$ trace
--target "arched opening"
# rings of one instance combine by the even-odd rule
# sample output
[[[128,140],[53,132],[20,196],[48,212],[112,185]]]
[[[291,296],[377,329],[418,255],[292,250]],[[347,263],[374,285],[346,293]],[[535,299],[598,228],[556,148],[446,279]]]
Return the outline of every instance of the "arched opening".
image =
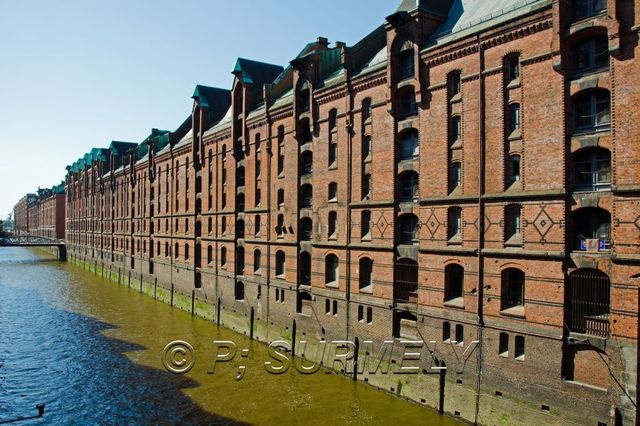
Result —
[[[405,39],[401,39],[396,43],[397,49],[396,47],[397,77],[398,81],[400,81],[414,77],[415,73],[415,53],[413,43],[409,40]]]
[[[328,254],[325,259],[325,284],[330,285],[338,285],[339,269],[339,262],[337,256],[333,254]]]
[[[410,214],[403,214],[398,218],[399,228],[400,232],[399,239],[400,244],[417,244],[419,240],[419,236],[418,219],[416,215]]]
[[[574,156],[574,167],[575,191],[587,191],[592,192],[609,190],[611,187],[611,152],[602,148],[583,149]]]
[[[604,71],[609,68],[609,59],[608,40],[606,31],[598,34],[583,38],[574,43],[572,50],[574,73],[574,77],[581,76],[587,74]]]
[[[236,174],[236,186],[239,187],[244,187],[245,185],[245,167],[240,165],[237,169]]]
[[[514,268],[508,268],[503,271],[501,277],[501,311],[506,311],[506,313],[512,313],[520,315],[524,315],[525,275],[521,270]]]
[[[236,195],[236,207],[238,212],[244,212],[245,210],[245,195],[242,193]]]
[[[213,248],[210,244],[207,248],[207,264],[211,264],[213,260]]]
[[[304,118],[299,121],[299,143],[304,144],[312,141],[313,139],[311,130],[311,126],[309,118]]]
[[[300,237],[301,241],[311,241],[312,239],[312,221],[310,218],[306,217],[300,220]]]
[[[256,274],[260,272],[261,268],[261,252],[259,249],[255,249],[254,252],[254,261],[253,268],[254,274]]]
[[[235,283],[235,289],[234,294],[236,302],[237,301],[244,301],[245,297],[245,288],[244,283],[243,283],[239,281]]]
[[[417,262],[411,259],[405,258],[401,258],[396,263],[395,272],[394,295],[394,300],[398,303],[417,303],[418,299],[418,274],[419,270]]]
[[[449,304],[463,304],[464,290],[464,269],[461,265],[455,264],[450,264],[445,269],[445,284],[444,301]]]
[[[611,243],[611,214],[604,209],[592,207],[587,207],[574,212],[572,217],[573,221],[574,231],[576,238],[577,249],[583,251],[609,251]]]
[[[610,278],[604,273],[594,269],[579,269],[569,275],[566,301],[567,323],[570,332],[605,338],[609,338],[610,321]]]
[[[239,239],[244,239],[245,237],[245,224],[244,220],[240,219],[236,221],[236,238]]]
[[[408,160],[416,158],[419,156],[419,135],[418,130],[414,129],[409,129],[402,132],[399,136],[399,141],[400,145],[399,154],[401,160]]]
[[[406,86],[399,90],[398,91],[396,96],[397,114],[397,119],[402,120],[415,115],[418,113],[417,108],[415,92],[413,86]]]
[[[311,151],[306,151],[301,154],[301,175],[308,175],[312,173],[313,167],[313,155]]]
[[[310,253],[306,252],[300,252],[299,265],[299,285],[310,286],[311,284],[311,275],[312,261]]]
[[[360,258],[359,265],[359,288],[360,292],[372,292],[373,288],[373,283],[372,279],[373,275],[373,261],[369,258]]]
[[[300,202],[301,208],[311,208],[313,203],[313,188],[311,184],[305,184],[301,186],[300,195]]]
[[[236,252],[236,275],[244,275],[245,269],[245,251],[243,247],[237,247]]]
[[[402,202],[414,202],[418,200],[419,196],[419,177],[417,172],[413,171],[406,171],[401,173],[399,177],[399,200]]]
[[[578,133],[585,133],[608,130],[611,122],[610,101],[610,94],[608,90],[601,89],[583,92],[575,96],[574,101],[574,130]]]
[[[276,277],[283,278],[284,278],[285,272],[285,252],[280,250],[276,252],[276,262],[275,273]]]

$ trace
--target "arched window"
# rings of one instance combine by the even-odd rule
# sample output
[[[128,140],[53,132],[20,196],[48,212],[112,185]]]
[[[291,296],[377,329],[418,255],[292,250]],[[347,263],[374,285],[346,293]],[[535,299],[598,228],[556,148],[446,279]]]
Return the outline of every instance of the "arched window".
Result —
[[[501,310],[503,311],[516,308],[521,310],[524,308],[524,295],[525,275],[521,270],[514,268],[510,268],[502,271],[501,288]],[[523,310],[520,314],[524,314]]]
[[[278,207],[284,207],[284,189],[279,189],[277,192],[277,201]]]
[[[398,68],[398,80],[401,81],[410,78],[414,77],[415,73],[415,68],[414,59],[415,55],[414,52],[413,43],[409,40],[403,40],[399,45],[397,57]]]
[[[372,282],[373,261],[369,258],[360,258],[359,265],[359,290],[362,292],[371,292],[372,288],[373,280]]]
[[[520,104],[516,103],[513,103],[508,106],[507,135],[511,135],[516,131],[520,130],[521,124],[520,108]]]
[[[567,294],[567,305],[568,327],[571,332],[607,338],[609,337],[610,322],[610,278],[602,272],[594,269],[579,269],[569,275]]]
[[[174,252],[174,257],[177,259],[179,256],[179,247],[178,243],[175,243]]]
[[[366,239],[370,239],[371,237],[371,214],[369,210],[365,210],[361,212],[361,239],[365,240]]]
[[[331,211],[328,215],[328,238],[331,239],[336,239],[337,237],[337,214],[335,211]]]
[[[611,155],[608,150],[600,148],[581,150],[575,157],[575,191],[600,191],[610,189],[611,185]]]
[[[367,162],[371,160],[372,138],[368,135],[363,137],[362,150],[362,157],[363,161]]]
[[[505,241],[507,241],[518,238],[521,238],[521,206],[517,204],[508,205],[505,209]]]
[[[301,175],[308,175],[312,173],[313,167],[313,155],[311,151],[306,151],[301,154]]]
[[[402,303],[417,302],[418,281],[419,271],[418,263],[412,259],[402,258],[397,261],[395,267],[394,298],[397,301]]]
[[[312,221],[310,218],[306,217],[300,220],[300,237],[301,241],[311,241],[312,239]]]
[[[276,277],[284,278],[285,272],[285,252],[280,250],[276,252],[276,262],[275,273]]]
[[[397,100],[398,112],[397,118],[401,120],[417,114],[418,113],[417,108],[415,94],[413,86],[407,86],[397,92]]]
[[[301,208],[311,208],[313,203],[313,189],[312,185],[308,184],[303,184],[300,191],[301,201]]]
[[[452,71],[448,76],[448,81],[449,99],[454,100],[458,99],[461,95],[461,87],[462,89],[461,80],[461,71]]]
[[[168,257],[170,256],[169,251],[169,243],[167,242],[165,242],[165,256]]]
[[[460,141],[462,136],[461,117],[457,115],[450,118],[450,143],[451,145],[455,144]]]
[[[364,123],[369,119],[371,118],[371,114],[372,110],[371,111],[372,106],[371,99],[367,98],[362,101],[362,122]]]
[[[582,40],[574,45],[573,49],[574,61],[574,73],[578,74],[582,74],[599,71],[608,68],[609,64],[609,56],[607,35],[603,33]]]
[[[333,254],[328,254],[325,259],[325,283],[330,284],[337,285],[338,281],[339,271],[339,262],[337,256]]]
[[[588,207],[579,210],[573,213],[573,222],[576,239],[577,249],[584,251],[609,251],[611,242],[611,214],[607,211],[600,208]]]
[[[301,285],[311,285],[311,273],[312,261],[310,253],[305,251],[300,253],[299,267],[300,275],[299,279]]]
[[[419,240],[418,221],[417,215],[409,214],[404,214],[399,217],[398,223],[399,221],[400,234],[399,236],[400,244],[417,244]]]
[[[464,270],[462,265],[452,264],[445,267],[445,291],[444,298],[445,302],[462,302],[464,294]]]
[[[413,171],[407,171],[400,174],[399,179],[399,200],[402,202],[408,202],[417,201],[419,197],[419,177],[417,172]]]
[[[309,118],[305,118],[299,121],[299,143],[304,144],[312,141],[311,127]]]
[[[245,181],[244,176],[245,178],[244,170],[244,166],[239,166],[236,175],[236,184],[239,186],[243,186],[245,185]]]
[[[308,82],[305,81],[302,85],[299,93],[300,111],[302,113],[310,111],[310,90]]]
[[[213,248],[210,244],[207,248],[207,263],[210,264],[212,263],[213,257]]]
[[[238,212],[244,212],[245,208],[245,196],[243,193],[239,193],[236,197],[236,207]]]
[[[221,267],[225,267],[227,263],[227,251],[226,247],[223,246],[221,249],[220,256],[220,261]]]
[[[462,209],[459,207],[450,207],[448,210],[448,224],[447,222],[448,230],[448,237],[450,240],[456,238],[461,238],[462,226],[462,221],[461,217],[462,213]]]
[[[419,156],[419,151],[420,147],[419,142],[418,131],[415,129],[410,129],[405,131],[400,134],[400,160],[406,160],[415,158]]]
[[[189,244],[185,244],[185,250],[184,259],[187,260],[188,260],[190,255],[189,250]]]
[[[362,190],[362,196],[363,200],[370,200],[372,195],[371,193],[372,191],[371,175],[367,173],[363,175]]]
[[[277,219],[276,232],[278,237],[281,238],[283,235],[285,229],[284,228],[284,215],[282,214],[278,214]]]
[[[237,247],[236,252],[236,274],[239,275],[244,275],[245,267],[245,251],[243,247]]]
[[[243,283],[239,281],[235,283],[235,289],[234,294],[236,302],[237,301],[244,301],[245,295],[245,287]]]
[[[337,109],[334,108],[329,111],[328,125],[329,123],[329,131],[330,131],[334,130],[337,126]]]
[[[520,76],[520,55],[516,53],[517,54],[510,54],[504,58],[504,69],[505,81],[507,85],[515,83],[519,80]]]
[[[509,156],[507,166],[507,185],[511,185],[519,181],[520,181],[521,167],[521,156],[518,154],[514,154]]]
[[[606,90],[593,90],[576,96],[574,102],[574,107],[575,129],[582,132],[606,130],[610,127],[611,116],[610,111],[610,93]]]
[[[245,238],[245,224],[244,220],[240,219],[236,221],[236,237],[237,239],[241,239]]]
[[[226,216],[222,216],[221,221],[221,231],[223,235],[225,234],[227,229],[226,222]]]
[[[453,192],[456,189],[460,187],[461,183],[461,164],[458,160],[451,163],[450,174],[449,188],[449,192]]]
[[[254,221],[255,235],[256,237],[260,235],[261,229],[261,217],[258,213],[255,217]]]
[[[261,252],[259,249],[255,249],[254,252],[254,263],[253,268],[254,274],[257,274],[261,269]]]
[[[337,183],[335,182],[330,182],[328,186],[328,201],[331,202],[336,202],[337,200]]]

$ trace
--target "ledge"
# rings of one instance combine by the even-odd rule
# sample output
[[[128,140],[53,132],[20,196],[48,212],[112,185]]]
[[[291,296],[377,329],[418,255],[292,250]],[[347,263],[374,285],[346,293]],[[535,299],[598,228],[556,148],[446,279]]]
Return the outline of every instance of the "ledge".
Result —
[[[517,251],[505,249],[483,249],[482,252],[483,255],[495,256],[504,257],[521,257],[540,258],[559,259],[563,259],[566,257],[566,253],[562,251],[546,251],[528,250],[524,250],[518,249]]]

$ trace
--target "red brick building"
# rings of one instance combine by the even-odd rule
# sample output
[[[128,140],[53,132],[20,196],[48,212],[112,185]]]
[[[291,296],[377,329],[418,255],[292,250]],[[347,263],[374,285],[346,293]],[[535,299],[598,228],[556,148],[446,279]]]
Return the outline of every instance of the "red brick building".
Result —
[[[397,386],[397,377],[359,376],[374,385],[476,422],[631,424],[637,420],[638,306],[640,267],[640,115],[638,23],[640,4],[631,0],[506,0],[502,1],[404,0],[380,27],[353,46],[320,38],[309,44],[285,67],[238,58],[232,90],[196,86],[192,114],[174,131],[153,130],[142,144],[115,142],[107,149],[94,149],[69,167],[66,183],[68,252],[77,259],[184,294],[213,306],[218,322],[244,325],[238,331],[260,334],[273,327],[282,334],[381,341],[393,337],[437,342],[437,363],[449,365],[444,379],[426,374]],[[468,355],[462,366],[457,350]]]
[[[21,216],[20,223],[25,225],[20,232],[15,235],[23,234],[54,239],[64,239],[66,219],[65,214],[65,188],[63,183],[46,189],[38,189],[37,194],[29,194],[21,199],[14,209],[14,217]],[[25,199],[27,202],[26,215],[24,209]]]
[[[27,194],[23,197],[22,197],[14,207],[14,235],[24,235],[28,234],[29,230],[29,206],[33,204],[37,199],[37,194]]]

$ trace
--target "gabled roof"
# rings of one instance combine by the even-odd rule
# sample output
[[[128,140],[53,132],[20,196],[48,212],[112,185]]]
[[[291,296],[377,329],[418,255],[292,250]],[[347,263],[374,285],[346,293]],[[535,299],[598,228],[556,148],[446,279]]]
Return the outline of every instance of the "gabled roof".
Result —
[[[244,84],[250,84],[260,89],[265,84],[271,83],[282,73],[284,69],[282,66],[255,61],[242,58],[238,58],[234,67],[232,73],[242,79]]]
[[[93,148],[90,153],[93,160],[94,161],[103,161],[108,162],[110,158],[110,153],[109,149],[103,148]]]
[[[127,151],[136,147],[137,145],[136,143],[116,141],[112,141],[109,147],[111,151],[116,157],[120,157],[127,154]]]

